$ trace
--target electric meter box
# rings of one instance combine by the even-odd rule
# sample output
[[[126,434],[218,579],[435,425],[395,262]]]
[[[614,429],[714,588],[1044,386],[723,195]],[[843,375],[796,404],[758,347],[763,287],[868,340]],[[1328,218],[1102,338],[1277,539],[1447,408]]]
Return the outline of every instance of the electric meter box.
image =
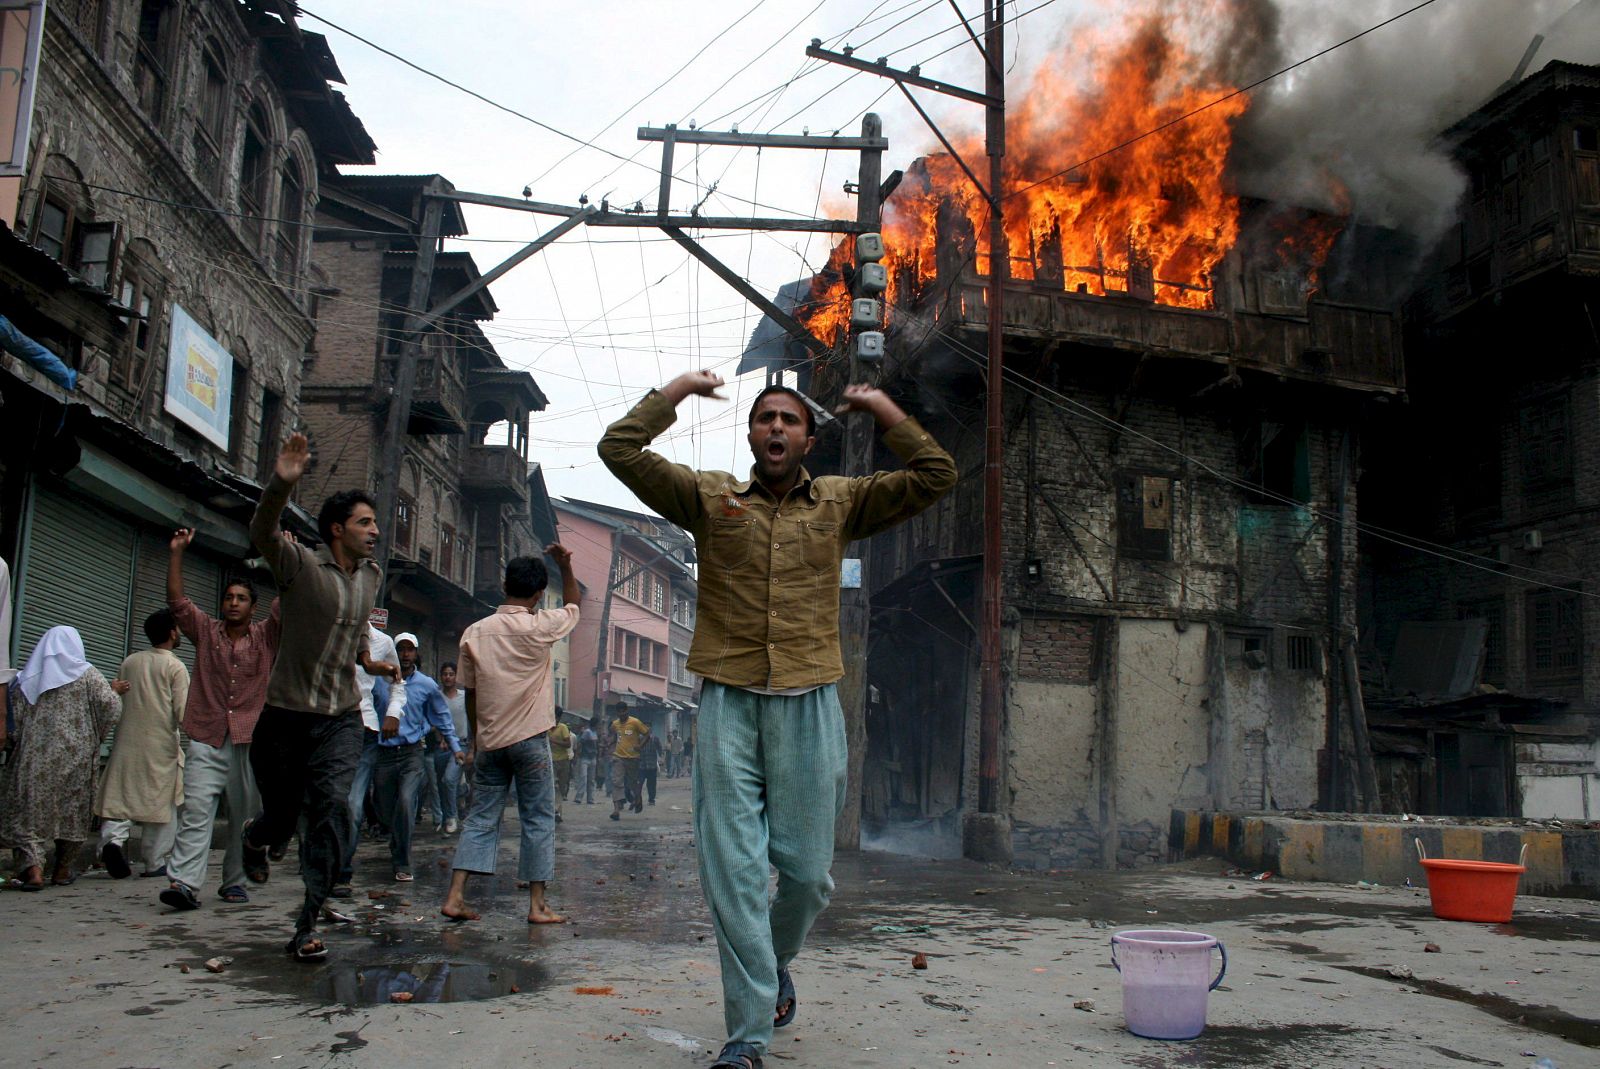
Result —
[[[882,309],[881,302],[872,298],[857,298],[852,301],[851,328],[858,330],[874,330],[882,325]]]
[[[884,334],[880,331],[868,331],[856,335],[856,357],[864,361],[882,361],[885,351],[885,343]]]
[[[881,233],[865,233],[857,236],[855,242],[855,256],[858,263],[874,263],[882,259],[885,254],[885,246]]]
[[[855,282],[857,293],[864,296],[874,296],[884,293],[887,287],[887,269],[882,263],[867,263],[859,266],[855,274]]]

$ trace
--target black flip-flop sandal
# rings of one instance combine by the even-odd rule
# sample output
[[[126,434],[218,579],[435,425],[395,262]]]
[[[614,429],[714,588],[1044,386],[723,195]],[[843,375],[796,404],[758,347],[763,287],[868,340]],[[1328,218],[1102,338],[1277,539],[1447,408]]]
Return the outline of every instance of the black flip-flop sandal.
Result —
[[[285,948],[287,953],[298,962],[317,962],[327,958],[328,948],[313,929],[296,932]]]
[[[250,846],[250,834],[256,820],[250,820],[244,824],[241,834],[241,845],[242,863],[247,879],[256,884],[265,884],[270,879],[270,866],[267,848]]]
[[[778,968],[777,975],[779,988],[776,1003],[777,1015],[774,1020],[773,1028],[782,1028],[792,1023],[796,1016],[798,1005],[794,985],[787,968]]]
[[[101,848],[101,861],[109,875],[114,879],[125,879],[131,875],[132,869],[120,844],[113,842],[107,842]]]
[[[741,1042],[730,1042],[724,1045],[716,1060],[708,1069],[761,1069],[763,1063],[753,1044]]]

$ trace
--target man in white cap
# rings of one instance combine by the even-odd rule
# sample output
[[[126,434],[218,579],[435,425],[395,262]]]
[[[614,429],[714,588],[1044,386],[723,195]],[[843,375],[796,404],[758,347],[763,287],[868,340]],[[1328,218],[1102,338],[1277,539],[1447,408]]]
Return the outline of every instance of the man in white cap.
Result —
[[[364,745],[349,796],[352,825],[349,844],[344,856],[338,880],[329,892],[333,898],[353,897],[353,865],[365,813],[365,802],[374,777],[382,719],[378,711],[380,707],[386,710],[386,716],[397,719],[403,714],[406,690],[405,683],[358,669],[356,675],[361,694],[360,705],[364,731]],[[388,610],[374,609],[368,619],[368,648],[371,659],[379,663],[399,664],[399,656],[394,643],[382,629],[388,626]]]
[[[412,881],[411,842],[424,771],[425,737],[430,727],[445,739],[457,762],[463,764],[467,758],[455,730],[449,707],[437,682],[417,668],[420,658],[417,636],[408,632],[396,636],[394,642],[399,656],[405,687],[405,701],[397,717],[392,706],[382,723],[375,769],[376,803],[388,822],[394,880],[401,882]]]

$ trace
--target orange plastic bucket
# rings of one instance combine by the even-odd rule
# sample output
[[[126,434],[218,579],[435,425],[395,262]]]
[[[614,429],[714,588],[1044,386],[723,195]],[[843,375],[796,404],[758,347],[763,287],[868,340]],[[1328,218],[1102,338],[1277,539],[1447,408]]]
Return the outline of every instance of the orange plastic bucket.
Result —
[[[1526,871],[1526,865],[1455,859],[1432,859],[1419,855],[1419,862],[1425,869],[1433,914],[1441,919],[1472,922],[1505,923],[1511,920],[1520,876]],[[1418,853],[1423,854],[1418,840]]]

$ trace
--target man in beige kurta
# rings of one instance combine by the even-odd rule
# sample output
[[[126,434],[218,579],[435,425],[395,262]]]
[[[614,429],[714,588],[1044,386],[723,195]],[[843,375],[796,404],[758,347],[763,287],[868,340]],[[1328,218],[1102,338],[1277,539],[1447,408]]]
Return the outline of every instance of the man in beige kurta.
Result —
[[[101,857],[110,875],[120,880],[132,872],[123,850],[134,822],[140,823],[144,877],[164,877],[176,830],[175,815],[183,800],[182,782],[183,758],[178,731],[185,710],[190,682],[187,669],[173,652],[182,640],[173,613],[165,608],[149,615],[143,626],[152,648],[132,654],[122,663],[117,676],[129,684],[111,756],[100,786],[96,811],[102,818]]]

